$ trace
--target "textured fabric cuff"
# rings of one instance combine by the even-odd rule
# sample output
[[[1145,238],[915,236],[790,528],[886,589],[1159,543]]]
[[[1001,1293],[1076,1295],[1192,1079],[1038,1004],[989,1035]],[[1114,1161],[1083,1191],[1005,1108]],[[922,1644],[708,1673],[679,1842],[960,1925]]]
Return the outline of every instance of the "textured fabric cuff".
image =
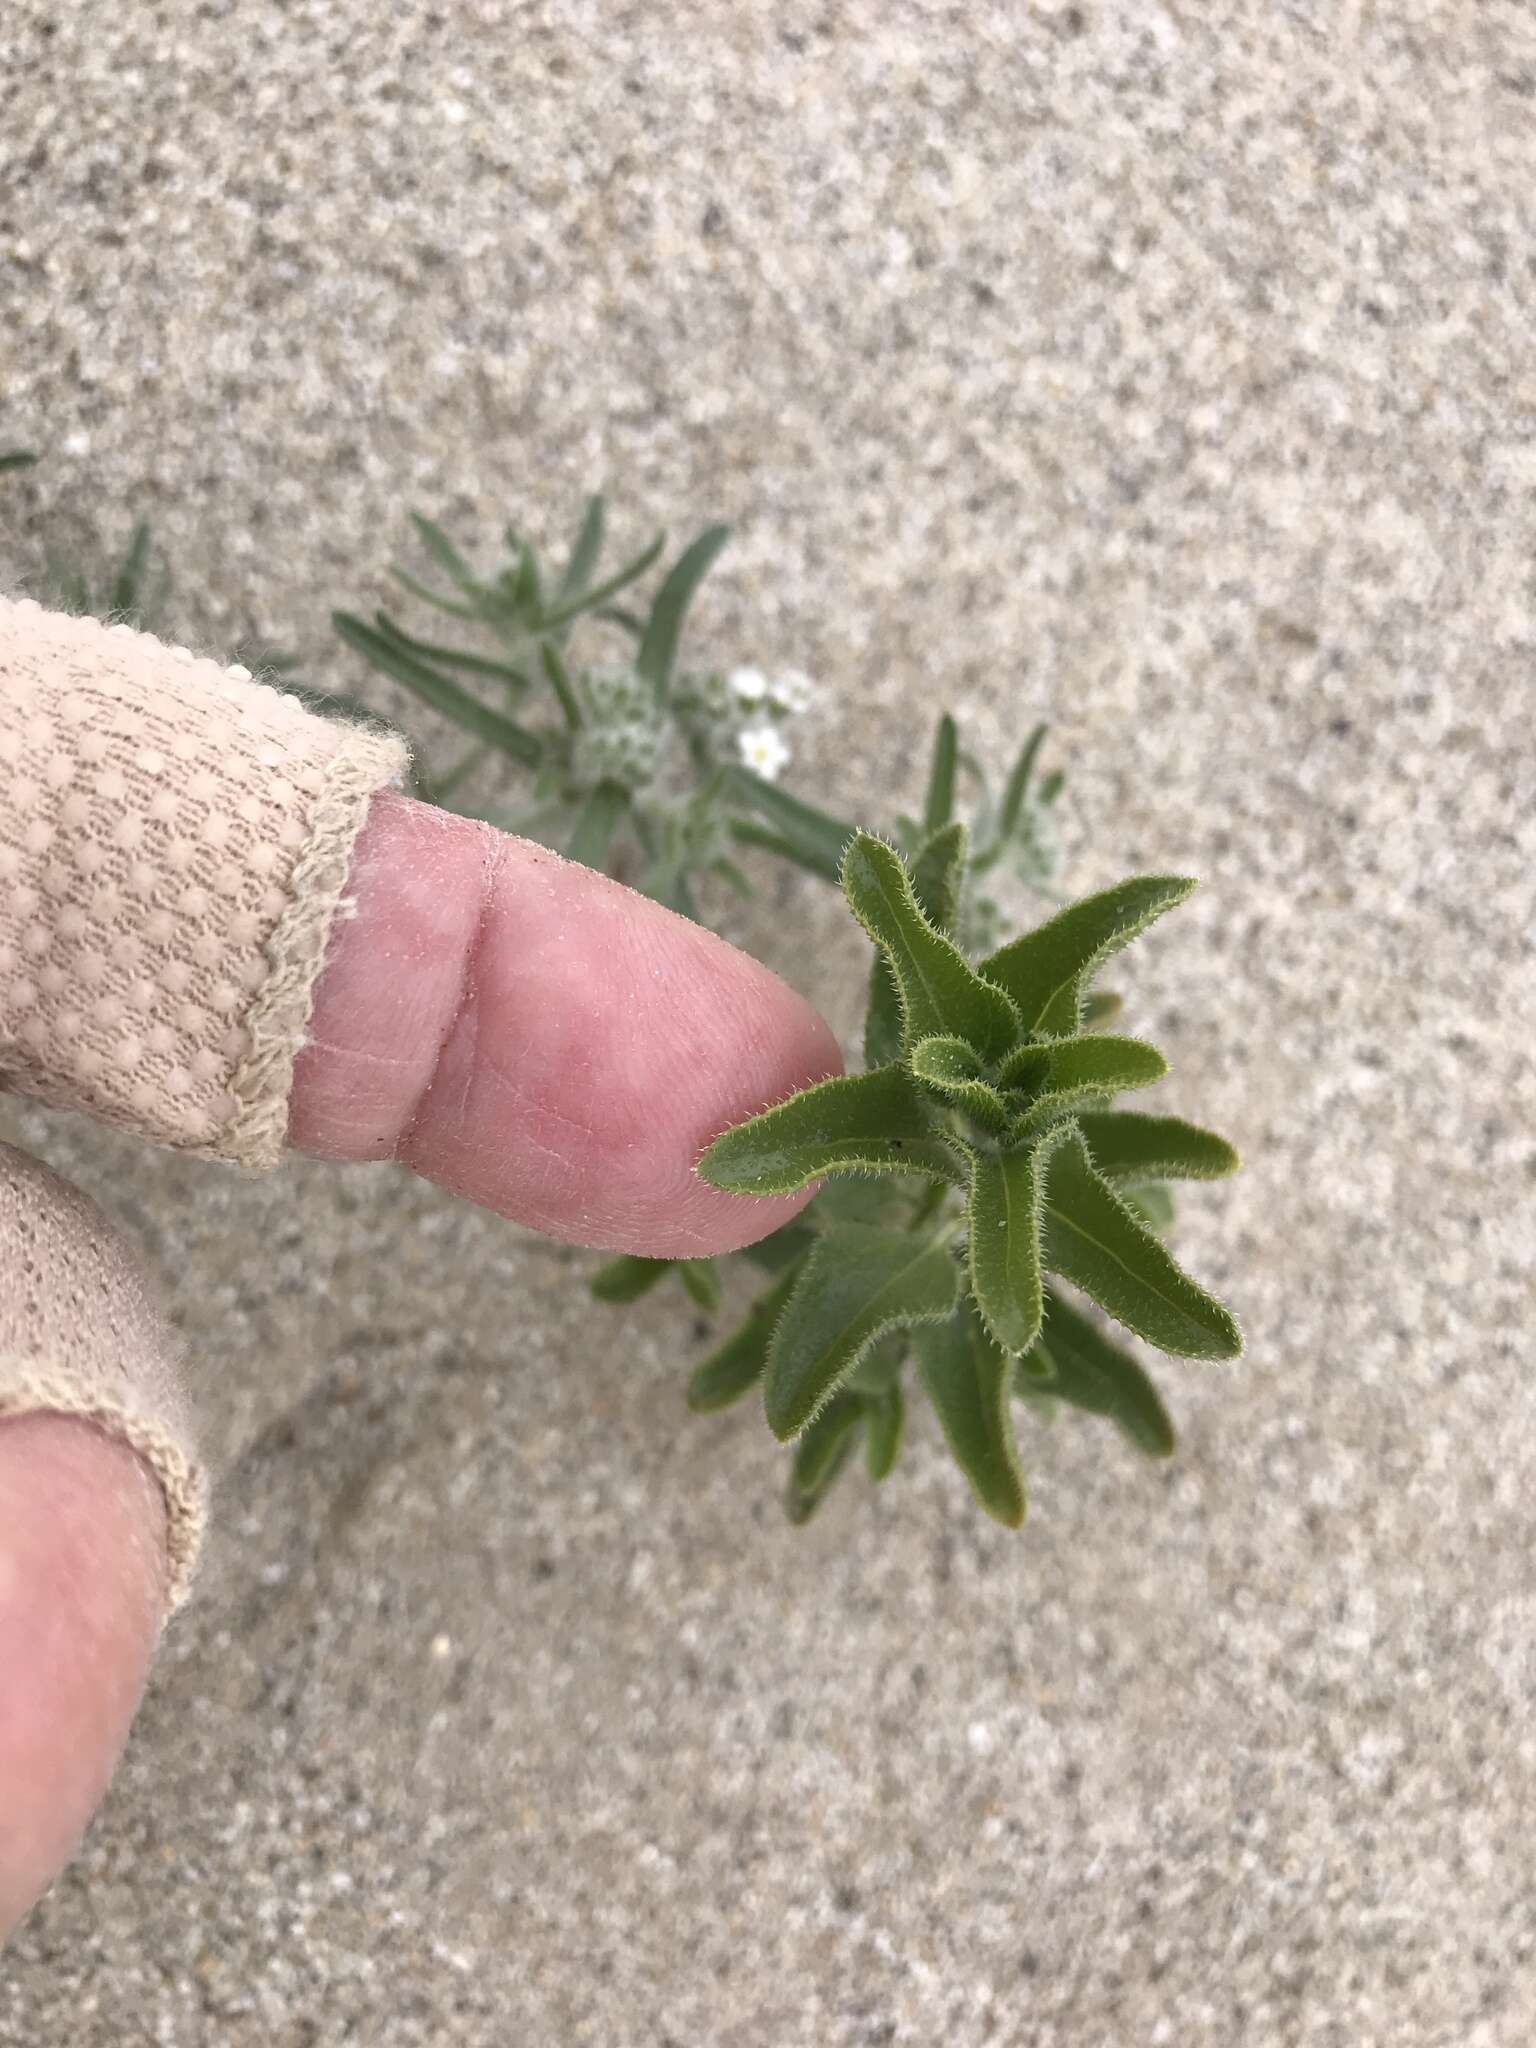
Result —
[[[275,1164],[284,1141],[293,1068],[358,835],[375,791],[404,777],[405,743],[386,733],[316,717],[278,689],[137,631],[0,599],[0,1080],[45,1101],[86,1111],[163,1144],[263,1168]]]
[[[148,1293],[125,1246],[91,1202],[29,1156],[0,1144],[0,1417],[49,1411],[82,1418],[129,1443],[154,1473],[165,1496],[170,1605],[179,1607],[190,1587],[206,1516],[206,1481],[197,1457],[176,1367],[174,1336]]]

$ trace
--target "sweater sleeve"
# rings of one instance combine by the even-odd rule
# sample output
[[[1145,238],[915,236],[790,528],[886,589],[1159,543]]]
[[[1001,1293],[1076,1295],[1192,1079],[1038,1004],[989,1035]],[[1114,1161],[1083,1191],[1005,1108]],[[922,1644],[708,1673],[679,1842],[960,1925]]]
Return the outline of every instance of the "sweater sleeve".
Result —
[[[333,920],[341,911],[350,858],[373,793],[404,774],[404,743],[384,733],[317,717],[275,688],[127,627],[49,613],[30,601],[0,601],[0,1080],[53,1104],[82,1109],[157,1142],[264,1169],[282,1151],[293,1068]]]
[[[345,887],[354,845],[374,793],[404,774],[405,745],[389,735],[319,719],[276,689],[142,633],[0,599],[0,1084],[100,1117],[155,1142],[262,1169],[276,1163],[284,1141],[293,1070],[334,919],[346,914]],[[157,1475],[165,1496],[174,1601],[184,1596],[202,1527],[204,1484],[180,1390],[173,1337],[120,1241],[88,1201],[25,1156],[0,1145],[0,1418],[37,1409],[78,1415],[130,1442]]]

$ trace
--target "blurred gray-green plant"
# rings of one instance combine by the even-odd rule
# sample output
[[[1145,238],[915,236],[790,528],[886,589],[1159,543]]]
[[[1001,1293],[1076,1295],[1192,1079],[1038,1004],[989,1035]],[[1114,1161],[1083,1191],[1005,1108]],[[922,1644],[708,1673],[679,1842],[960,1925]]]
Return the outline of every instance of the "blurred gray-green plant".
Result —
[[[846,828],[774,786],[791,755],[784,728],[814,702],[815,688],[800,672],[689,663],[684,657],[683,628],[698,589],[728,540],[728,528],[710,525],[667,566],[662,534],[611,572],[602,568],[607,524],[605,499],[593,495],[558,571],[514,526],[505,531],[505,563],[483,575],[435,522],[413,514],[416,536],[444,584],[435,588],[400,567],[394,576],[413,597],[480,635],[478,646],[410,633],[388,612],[334,614],[335,629],[349,646],[466,735],[469,746],[441,772],[417,771],[420,795],[468,811],[606,870],[689,916],[697,917],[696,882],[705,873],[749,893],[735,854],[743,846],[765,846],[825,876],[833,875]],[[519,769],[523,784],[511,799],[475,800],[471,780],[497,756]],[[645,602],[636,593],[653,569],[660,579]]]
[[[349,646],[466,735],[468,747],[440,773],[418,769],[418,794],[481,816],[606,870],[689,916],[698,916],[696,880],[706,873],[748,893],[736,856],[742,848],[764,849],[832,882],[852,826],[778,786],[792,755],[785,728],[815,703],[815,687],[801,671],[685,659],[684,630],[693,600],[730,536],[723,525],[709,525],[666,567],[662,534],[612,572],[602,571],[608,511],[601,495],[590,498],[558,572],[514,526],[506,528],[504,563],[483,575],[435,522],[413,514],[416,535],[443,582],[435,588],[401,567],[393,574],[410,595],[479,635],[478,646],[410,634],[388,611],[335,613],[335,628]],[[1030,784],[1044,729],[1037,729],[1006,788],[994,797],[979,762],[961,751],[950,721],[945,775],[970,774],[979,789],[968,924],[980,933],[1000,914],[983,876],[1008,869],[1035,889],[1047,887],[1057,859],[1051,812],[1062,778]],[[473,795],[477,773],[498,757],[519,769],[524,785],[513,799],[487,803]],[[654,571],[658,580],[647,600],[637,594]]]

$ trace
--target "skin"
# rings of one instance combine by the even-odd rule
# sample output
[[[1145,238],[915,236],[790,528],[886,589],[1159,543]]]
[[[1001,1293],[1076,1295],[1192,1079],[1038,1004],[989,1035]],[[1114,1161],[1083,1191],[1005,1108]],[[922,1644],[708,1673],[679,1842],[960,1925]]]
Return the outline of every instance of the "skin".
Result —
[[[520,1222],[578,1243],[665,1256],[733,1250],[772,1231],[809,1199],[732,1197],[711,1189],[692,1172],[703,1147],[724,1127],[841,1066],[836,1043],[824,1022],[777,977],[700,928],[544,850],[387,792],[376,799],[355,857],[349,893],[357,908],[334,932],[291,1094],[289,1140],[295,1148],[342,1161],[393,1157],[441,1186]],[[133,1452],[87,1423],[59,1415],[0,1420],[0,1942],[16,1926],[73,1850],[119,1758],[147,1676],[164,1608],[163,1508],[158,1490]]]

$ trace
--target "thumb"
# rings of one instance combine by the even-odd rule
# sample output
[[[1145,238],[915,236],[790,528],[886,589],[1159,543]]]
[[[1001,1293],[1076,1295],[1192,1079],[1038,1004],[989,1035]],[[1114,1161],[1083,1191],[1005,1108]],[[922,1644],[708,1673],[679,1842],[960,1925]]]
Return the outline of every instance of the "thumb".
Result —
[[[53,1412],[0,1419],[0,1944],[59,1871],[82,1832],[120,1754],[142,1690],[165,1608],[167,1577],[164,1544],[165,1512],[161,1490],[133,1449],[88,1422]]]
[[[121,1750],[166,1608],[187,1590],[204,1513],[204,1484],[188,1432],[176,1374],[174,1341],[126,1246],[85,1197],[22,1153],[0,1145],[0,1940],[50,1880],[81,1832]]]

